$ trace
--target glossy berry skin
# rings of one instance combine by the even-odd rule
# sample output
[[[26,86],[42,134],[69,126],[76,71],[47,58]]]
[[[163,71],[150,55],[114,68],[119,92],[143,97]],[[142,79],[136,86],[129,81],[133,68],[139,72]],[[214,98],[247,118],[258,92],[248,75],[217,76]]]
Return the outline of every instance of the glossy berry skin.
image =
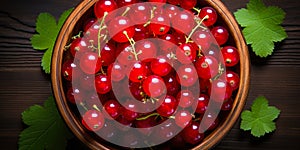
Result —
[[[190,43],[184,43],[179,46],[179,47],[176,51],[176,56],[177,60],[183,64],[191,64],[196,58],[197,53],[197,49]]]
[[[168,58],[167,58],[163,56],[161,56],[157,57],[158,58],[152,60],[150,64],[150,68],[153,73],[159,76],[165,76],[169,74],[172,70],[172,66],[169,63],[171,62],[168,62]]]
[[[204,133],[200,133],[199,130],[200,123],[193,121],[192,121],[190,125],[189,125],[185,128],[184,129],[182,132],[182,136],[185,142],[188,143],[192,144],[196,144],[200,142],[204,139]]]
[[[65,79],[69,81],[73,81],[72,80],[73,69],[77,67],[76,62],[75,64],[73,60],[68,60],[64,62],[62,68],[62,74],[64,78]]]
[[[119,48],[121,52],[119,54],[116,59],[119,64],[120,62],[120,65],[127,66],[129,66],[135,63],[136,61],[134,54],[131,52],[132,48],[129,44],[128,46],[127,43],[123,45],[120,45],[123,47],[118,47],[118,50]]]
[[[130,81],[135,82],[139,82],[143,80],[148,76],[150,72],[149,73],[149,68],[145,63],[141,62],[137,62],[135,63],[134,63],[132,68],[129,74],[129,77]]]
[[[149,29],[156,35],[162,35],[167,33],[170,29],[170,20],[168,16],[162,14],[159,14],[155,15],[155,17],[151,19],[151,24],[150,22]]]
[[[172,115],[175,111],[178,105],[178,104],[177,100],[172,96],[168,95],[164,98],[159,100],[163,100],[163,101],[159,107],[158,107],[156,111],[162,116],[164,117],[168,117]]]
[[[103,104],[104,109],[103,113],[107,115],[106,118],[111,119],[115,119],[119,116],[121,112],[120,111],[121,106],[120,105],[116,100],[110,100],[106,101],[104,105]]]
[[[208,113],[207,114],[203,116],[201,121],[203,124],[203,128],[200,129],[200,131],[204,132],[208,130],[212,130],[216,128],[219,123],[219,120],[216,114],[210,112]]]
[[[88,110],[82,117],[82,123],[88,130],[92,131],[96,131],[100,130],[103,126],[105,121],[103,116],[101,112],[96,110]]]
[[[111,80],[107,77],[109,76],[102,74],[98,74],[100,75],[96,75],[95,78],[95,85],[97,93],[101,94],[105,94],[109,92],[110,91],[112,87],[111,84]]]
[[[194,84],[198,81],[198,77],[197,72],[194,66],[192,65],[183,65],[178,68],[177,73],[178,74],[176,78],[179,83],[183,86],[184,86],[188,87],[193,85]]]
[[[227,100],[222,104],[221,110],[226,111],[231,110],[233,105],[233,100],[234,102],[233,98],[231,98]]]
[[[143,27],[143,25],[135,25],[135,33],[133,37],[134,41],[137,41],[149,38],[152,34],[151,33],[148,27],[147,25],[147,27]]]
[[[98,72],[101,68],[102,66],[102,61],[100,57],[99,57],[97,53],[91,52],[86,52],[80,59],[80,67],[83,72],[87,74],[94,74]]]
[[[179,101],[179,106],[183,108],[186,108],[192,106],[194,104],[195,104],[196,99],[195,98],[193,94],[190,90],[182,90],[179,92],[178,93],[176,97],[177,101]]]
[[[88,28],[84,30],[86,30],[84,33],[84,40],[85,38],[86,42],[90,42],[89,43],[88,45],[92,45],[90,43],[92,43],[96,46],[97,46],[98,40],[99,37],[101,44],[102,42],[104,46],[104,35],[107,35],[108,31],[107,32],[107,28],[101,29],[100,34],[99,31],[101,27],[100,28],[100,24],[97,19],[96,22],[94,24],[90,25],[88,23],[89,28],[87,27],[85,28]],[[100,35],[100,37],[97,36]],[[92,48],[91,50],[93,50]]]
[[[192,40],[198,45],[200,45],[201,50],[204,52],[210,47],[213,42],[214,42],[213,37],[210,33],[210,32],[205,30],[199,29],[201,30],[197,30],[192,36]],[[203,54],[206,55],[206,53]]]
[[[146,94],[151,97],[158,97],[166,93],[166,90],[165,85],[163,79],[159,76],[155,75],[151,75],[147,77],[143,82],[142,86]]]
[[[216,40],[219,45],[222,45],[226,43],[228,39],[229,35],[228,31],[225,27],[221,26],[215,26],[217,27],[213,27],[211,31],[212,34]]]
[[[94,12],[97,18],[102,18],[105,12],[109,12],[108,13],[118,8],[118,7],[115,1],[113,0],[100,0],[96,2],[94,6]]]
[[[180,85],[176,78],[176,76],[172,74],[170,74],[166,76],[165,75],[164,80],[167,90],[167,94],[170,95],[176,95],[180,89]]]
[[[156,44],[149,40],[141,40],[143,41],[136,42],[135,47],[137,53],[141,53],[138,55],[138,59],[141,61],[146,62],[148,62],[153,59],[151,58],[156,58],[157,50]]]
[[[221,52],[223,56],[225,66],[230,67],[234,66],[238,64],[240,59],[238,51],[235,47],[231,46],[226,46],[222,48],[221,51]]]
[[[133,5],[130,10],[128,14],[127,14],[129,18],[135,25],[139,25],[143,26],[142,24],[146,22],[150,19],[151,13],[151,8],[149,4],[143,3],[137,3]]]
[[[119,8],[120,7],[131,5],[136,3],[140,1],[138,0],[115,0],[115,1]]]
[[[137,82],[130,82],[129,84],[129,88],[132,95],[136,100],[142,101],[145,96],[145,93],[143,88],[142,87],[141,83]]]
[[[197,2],[197,0],[181,0],[180,3],[179,3],[182,8],[189,10],[193,8],[193,6],[194,8]]]
[[[135,30],[134,26],[132,26],[130,20],[125,16],[118,16],[110,21],[108,26],[108,30],[109,34],[112,38],[114,40],[119,43],[128,42],[128,39],[124,33],[125,31],[130,39],[131,38],[134,36]]]
[[[88,47],[88,43],[85,39],[81,38],[75,38],[77,39],[73,40],[70,46],[70,51],[73,57],[76,57],[76,59],[80,59],[80,58],[82,55],[83,54],[89,50]]]
[[[204,56],[200,57],[195,63],[195,66],[199,77],[203,79],[209,79],[217,75],[218,74],[218,70],[219,66],[218,67],[218,62],[214,57],[210,56]]]
[[[124,66],[117,62],[113,62],[115,63],[110,64],[107,71],[109,79],[110,77],[112,81],[118,81],[122,80],[125,76],[125,71],[126,71]]]
[[[187,35],[191,32],[195,25],[194,15],[190,12],[186,10],[182,10],[184,11],[178,11],[178,13],[173,17],[171,21],[172,23],[172,25],[174,29],[183,33],[186,33]],[[181,2],[185,2],[187,1],[183,1]]]
[[[200,94],[200,97],[199,95],[196,111],[196,113],[204,114],[207,108],[209,101],[209,96],[205,94]]]
[[[76,103],[78,104],[82,102],[83,100],[84,94],[83,94],[81,89],[79,88],[72,87],[68,89],[67,94],[67,100],[73,104],[77,104]]]
[[[219,79],[218,80],[214,80],[212,83],[210,90],[209,90],[211,94],[210,93],[210,98],[216,102],[222,103],[226,100],[230,98],[232,94],[232,90],[231,86],[227,83],[227,81]]]
[[[232,71],[226,71],[226,78],[227,84],[228,82],[231,87],[233,91],[238,89],[239,85],[240,79],[238,74]]]
[[[174,18],[180,11],[178,7],[173,5],[166,5],[164,10],[167,15],[171,20],[171,23],[173,18],[174,20]]]
[[[209,26],[207,27],[214,25],[217,20],[218,16],[216,10],[211,7],[203,7],[200,12],[199,15],[199,16],[201,19],[205,17],[207,14],[208,18],[209,19],[204,20],[203,23],[205,26]]]
[[[178,5],[180,1],[181,0],[167,0],[168,3],[174,5]]]
[[[115,61],[115,49],[116,49],[114,45],[114,43],[110,42],[109,42],[102,48],[101,52],[102,64],[104,66],[108,66]]]
[[[176,38],[173,34],[165,34],[161,36],[158,37],[164,41],[159,41],[158,46],[159,44],[159,50],[160,48],[161,52],[168,53],[172,51],[178,43],[177,39]]]
[[[125,102],[124,107],[123,106],[121,111],[124,118],[125,119],[129,121],[131,121],[135,120],[138,116],[139,114],[135,111],[137,110],[136,105],[131,101],[133,100],[129,100]]]
[[[180,110],[176,112],[175,115],[175,122],[179,127],[184,128],[189,124],[192,118],[191,112],[190,112],[186,110]]]

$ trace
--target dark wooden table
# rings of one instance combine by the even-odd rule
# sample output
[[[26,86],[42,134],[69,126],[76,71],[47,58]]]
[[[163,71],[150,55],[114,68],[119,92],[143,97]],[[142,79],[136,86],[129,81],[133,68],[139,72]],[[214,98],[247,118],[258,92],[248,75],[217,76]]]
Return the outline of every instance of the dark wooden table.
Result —
[[[52,94],[49,75],[44,74],[40,66],[40,62],[43,52],[34,51],[31,45],[29,39],[35,32],[35,23],[37,15],[42,12],[48,12],[57,17],[65,10],[78,4],[81,0],[6,0],[0,4],[0,113],[0,149],[8,150],[13,149],[17,149],[18,136],[23,127],[21,120],[21,112],[30,106],[36,104],[41,104]],[[300,3],[296,0],[265,0],[267,5],[276,5],[284,9],[287,14],[283,24],[289,37],[285,41],[276,44],[276,49],[273,55],[264,59],[258,58],[251,53],[251,83],[249,95],[245,109],[249,109],[252,102],[258,95],[263,95],[269,99],[270,104],[279,108],[282,112],[279,118],[276,122],[277,130],[273,133],[258,139],[251,136],[249,132],[245,132],[239,129],[240,120],[238,120],[227,136],[214,148],[217,149],[300,149],[300,145],[299,141],[300,135],[300,53]],[[222,0],[233,13],[239,8],[245,7],[247,0]]]

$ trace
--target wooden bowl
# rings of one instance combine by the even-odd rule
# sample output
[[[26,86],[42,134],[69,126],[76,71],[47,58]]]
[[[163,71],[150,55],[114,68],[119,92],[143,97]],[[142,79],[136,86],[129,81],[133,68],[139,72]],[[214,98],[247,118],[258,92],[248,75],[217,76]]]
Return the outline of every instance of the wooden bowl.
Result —
[[[98,0],[85,0],[80,3],[73,11],[64,24],[61,30],[57,39],[52,58],[51,74],[53,91],[56,101],[59,110],[63,118],[68,126],[71,130],[76,136],[78,138],[89,147],[92,149],[115,149],[115,148],[101,143],[96,140],[91,134],[87,133],[82,125],[80,120],[69,105],[67,101],[66,96],[64,89],[63,80],[61,75],[61,71],[63,59],[63,53],[65,45],[67,45],[70,39],[73,35],[79,31],[79,26],[82,26],[82,19],[86,18],[88,14],[92,13],[92,6]],[[220,0],[204,0],[202,5],[211,6],[216,10],[223,25],[226,26],[230,33],[232,39],[229,44],[236,46],[240,55],[240,62],[238,67],[240,78],[240,85],[234,101],[233,106],[228,115],[218,127],[211,133],[198,145],[192,149],[208,149],[212,147],[218,143],[226,134],[232,127],[238,118],[242,110],[245,103],[248,92],[249,84],[249,61],[248,50],[241,32],[239,27],[235,19],[231,13],[224,5]]]

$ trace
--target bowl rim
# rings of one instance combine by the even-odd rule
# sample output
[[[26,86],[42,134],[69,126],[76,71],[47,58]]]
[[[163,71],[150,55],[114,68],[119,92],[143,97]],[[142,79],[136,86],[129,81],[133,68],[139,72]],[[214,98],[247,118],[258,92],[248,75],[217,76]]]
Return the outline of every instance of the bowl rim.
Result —
[[[69,128],[79,140],[80,140],[89,147],[93,149],[102,149],[109,150],[109,148],[99,143],[89,134],[80,126],[80,122],[75,120],[77,118],[73,113],[69,106],[64,93],[63,82],[61,74],[61,66],[63,58],[63,51],[64,47],[67,43],[75,26],[78,21],[86,11],[90,9],[97,0],[89,0],[80,2],[71,13],[63,25],[56,40],[51,61],[51,75],[52,89],[57,106],[60,113]],[[249,89],[250,77],[250,63],[248,49],[241,31],[240,28],[232,14],[223,3],[219,0],[204,0],[209,6],[214,8],[221,17],[226,21],[224,22],[229,29],[230,34],[232,35],[237,48],[240,55],[240,83],[239,88],[234,101],[233,106],[223,123],[214,130],[199,144],[192,149],[207,149],[211,148],[217,144],[229,131],[236,122],[240,114],[244,107],[247,97]]]

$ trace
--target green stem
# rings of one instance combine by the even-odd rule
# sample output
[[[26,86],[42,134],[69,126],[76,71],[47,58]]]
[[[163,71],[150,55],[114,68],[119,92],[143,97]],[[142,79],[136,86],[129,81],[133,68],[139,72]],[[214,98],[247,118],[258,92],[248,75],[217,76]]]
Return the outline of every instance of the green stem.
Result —
[[[138,118],[135,120],[145,120],[149,118],[150,117],[155,116],[159,116],[159,114],[157,113],[151,113],[153,114],[149,114],[149,115]]]
[[[135,47],[135,41],[131,38],[128,36],[127,31],[123,31],[123,33],[126,37],[130,43],[132,48],[131,52],[134,56],[137,61],[138,61],[138,55],[141,53],[137,53]]]
[[[101,57],[101,32],[103,28],[102,27],[104,23],[105,19],[105,18],[108,14],[108,12],[104,12],[104,14],[100,23],[98,33],[98,37],[97,35],[98,39],[97,38],[98,42],[98,56]]]
[[[191,37],[194,33],[201,25],[204,20],[209,18],[207,14],[205,17],[198,22],[197,21],[197,26],[194,27],[186,39],[186,43],[188,43]]]

